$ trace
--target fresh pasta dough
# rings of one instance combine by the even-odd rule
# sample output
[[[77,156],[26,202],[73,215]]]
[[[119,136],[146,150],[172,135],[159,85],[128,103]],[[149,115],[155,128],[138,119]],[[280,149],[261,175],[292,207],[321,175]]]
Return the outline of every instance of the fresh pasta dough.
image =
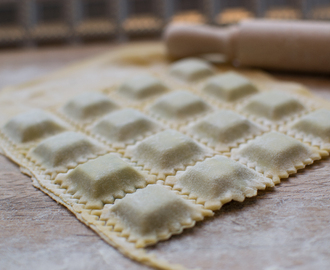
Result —
[[[222,69],[200,58],[183,59],[169,64],[164,54],[131,50],[131,53],[114,52],[30,85],[21,86],[2,93],[0,119],[5,119],[0,130],[0,144],[4,154],[21,166],[22,170],[34,179],[34,185],[68,208],[79,219],[125,255],[137,261],[159,269],[183,269],[157,258],[143,248],[169,238],[209,216],[231,200],[242,201],[247,197],[255,196],[259,190],[271,187],[298,170],[330,153],[330,106],[302,90],[302,86],[294,86],[278,82],[258,72],[230,71]],[[43,94],[39,108],[29,110],[36,105],[32,100],[20,99],[20,91]],[[55,94],[52,87],[44,87],[44,83],[51,85],[61,85]],[[9,107],[3,100],[14,99],[18,100]]]

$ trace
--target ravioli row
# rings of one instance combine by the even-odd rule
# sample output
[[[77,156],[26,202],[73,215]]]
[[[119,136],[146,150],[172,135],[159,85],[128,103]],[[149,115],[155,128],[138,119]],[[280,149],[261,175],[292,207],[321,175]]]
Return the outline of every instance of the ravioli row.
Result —
[[[249,80],[238,74],[230,72],[224,74],[213,76],[205,83],[204,92],[209,93],[228,102],[234,99],[238,99],[255,94],[245,102],[244,106],[238,106],[231,108],[234,110],[264,124],[263,120],[268,121],[271,125],[301,113],[305,113],[309,111],[299,100],[287,94],[280,92],[274,92],[258,93],[258,90]],[[153,116],[161,121],[172,121],[178,123],[189,120],[193,117],[200,117],[217,109],[206,102],[199,96],[191,93],[187,90],[169,89],[161,82],[151,75],[139,75],[139,76],[129,79],[120,86],[117,92],[126,96],[131,92],[131,98],[139,99],[140,97],[147,98],[153,95],[163,95],[147,107],[140,109],[145,113]],[[68,102],[57,112],[71,123],[79,126],[88,123],[94,122],[103,116],[112,112],[115,114],[107,116],[99,126],[95,128],[96,133],[103,134],[104,137],[110,138],[110,142],[117,141],[129,141],[131,138],[125,138],[125,132],[109,135],[111,129],[122,122],[126,123],[135,117],[136,123],[144,117],[136,111],[121,110],[121,106],[115,101],[100,93],[84,93],[74,98]],[[211,76],[214,72],[208,64],[196,59],[188,59],[175,64],[171,68],[170,73],[175,75],[182,79],[200,78],[201,74]],[[26,141],[25,135],[21,138],[17,138],[15,133],[9,136],[15,141],[21,143]],[[156,130],[156,123],[145,122],[145,128],[149,130]],[[109,128],[105,131],[100,129],[107,124]],[[172,92],[166,94],[166,89]],[[105,132],[108,136],[104,136]],[[115,137],[114,141],[111,137]]]
[[[322,144],[323,149],[328,147],[326,125],[322,127],[328,118],[327,111],[323,110],[313,113],[309,117],[304,118],[305,124],[296,124],[286,129],[286,125],[276,126],[276,119],[289,119],[290,124],[293,119],[300,120],[296,113],[297,111],[303,114],[310,112],[300,102],[293,97],[273,92],[260,93],[247,100],[246,110],[228,110],[212,108],[198,97],[188,92],[178,91],[161,98],[161,102],[156,102],[152,107],[166,118],[182,118],[186,115],[190,116],[196,114],[196,119],[182,125],[174,127],[215,149],[221,151],[227,151],[241,143],[274,127],[264,122],[262,117],[253,118],[247,113],[248,109],[259,113],[265,118],[273,118],[273,121],[268,120],[270,124],[274,124],[276,128],[283,130],[287,129],[297,133],[312,132],[315,128],[324,130],[308,137],[315,144]],[[99,93],[86,93],[74,98],[58,111],[66,112],[64,119],[72,119],[79,115],[100,116],[81,130],[116,148],[124,148],[128,145],[167,128],[171,126],[152,117],[133,109],[127,108],[121,108],[105,96]],[[34,110],[16,117],[7,123],[3,128],[3,132],[10,141],[20,147],[27,147],[37,141],[65,130],[70,130],[75,124],[69,121],[71,127],[62,120],[39,110]],[[308,125],[315,127],[308,131]],[[239,113],[246,113],[245,117]],[[296,116],[290,120],[291,115]],[[251,121],[256,121],[259,125]]]

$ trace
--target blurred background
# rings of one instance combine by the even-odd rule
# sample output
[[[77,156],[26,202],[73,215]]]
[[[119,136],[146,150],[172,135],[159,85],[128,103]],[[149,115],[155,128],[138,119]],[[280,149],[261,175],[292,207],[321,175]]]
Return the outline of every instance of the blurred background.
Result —
[[[77,44],[98,41],[118,41],[122,42],[135,39],[154,38],[159,38],[165,25],[172,21],[178,21],[208,23],[214,25],[224,25],[236,23],[242,19],[249,18],[295,19],[316,20],[330,20],[330,0],[0,0],[0,48],[31,46],[42,46],[48,44]]]

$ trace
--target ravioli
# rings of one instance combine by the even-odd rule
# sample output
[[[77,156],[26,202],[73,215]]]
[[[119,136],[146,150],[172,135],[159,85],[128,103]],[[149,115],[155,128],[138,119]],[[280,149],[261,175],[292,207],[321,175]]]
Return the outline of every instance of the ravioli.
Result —
[[[283,120],[286,118],[301,112],[306,109],[304,105],[296,99],[284,93],[273,91],[269,92],[261,93],[252,97],[243,108],[242,111],[246,113],[260,118],[264,118],[271,121],[276,121]]]
[[[137,247],[142,247],[153,244],[160,240],[168,239],[171,235],[181,233],[184,228],[188,228],[194,226],[195,222],[203,219],[204,217],[214,215],[211,211],[204,210],[202,207],[182,198],[171,191],[159,185],[150,185],[144,189],[139,190],[135,193],[127,196],[123,199],[116,202],[110,210],[114,215],[115,219],[108,223],[115,225],[115,231],[122,231],[122,235],[128,237],[128,240],[135,242]]]
[[[248,139],[260,133],[264,130],[244,117],[234,112],[227,110],[221,110],[216,112],[209,115],[195,123],[190,124],[187,129],[189,133],[193,135],[196,138],[207,144],[208,146],[213,147],[218,151],[229,151],[231,147],[236,146],[239,142],[243,142]]]
[[[165,180],[168,184],[174,184],[174,189],[181,190],[183,194],[189,195],[189,198],[197,199],[197,203],[203,203],[206,209],[217,210],[224,204],[232,200],[242,201],[247,197],[256,196],[258,189],[264,189],[268,186],[273,186],[271,179],[265,177],[239,163],[222,156],[215,156],[215,157],[207,159],[202,162],[198,162],[195,166],[188,167],[186,171],[179,171],[175,177],[169,177]]]
[[[149,135],[161,129],[161,125],[155,121],[143,114],[136,110],[130,109],[122,109],[109,114],[105,116],[95,123],[91,130],[96,134],[100,136],[110,143],[115,143],[115,145],[120,146],[119,142],[124,144],[129,143],[134,143],[138,139],[140,139],[149,134]]]
[[[39,109],[35,109],[18,115],[5,124],[1,130],[9,139],[15,143],[20,144],[32,142],[54,135],[61,132],[65,131],[68,127],[64,122],[48,113]]]
[[[38,144],[38,145],[29,152],[28,156],[43,167],[49,172],[61,172],[65,171],[69,168],[75,167],[79,163],[85,161],[90,158],[95,158],[98,154],[105,153],[105,150],[103,146],[84,135],[79,133],[73,132],[64,132],[46,139]]]
[[[244,163],[247,163],[255,167],[257,171],[264,173],[268,177],[272,177],[275,184],[279,183],[280,178],[287,178],[289,174],[296,173],[298,169],[304,168],[306,165],[311,164],[315,160],[321,159],[321,155],[317,149],[312,148],[289,136],[276,132],[269,132],[249,142],[245,145],[240,145],[240,148],[232,150],[232,156],[236,159]]]
[[[149,111],[155,115],[161,118],[166,120],[179,121],[186,120],[197,115],[204,113],[211,109],[207,103],[197,96],[187,91],[177,91],[166,95],[155,101],[155,103],[150,107]]]
[[[95,119],[108,113],[119,108],[119,106],[113,101],[103,94],[99,93],[88,92],[79,95],[74,98],[66,103],[62,109],[62,111],[68,118],[78,122],[84,122]]]
[[[167,91],[167,87],[158,79],[153,76],[151,76],[147,74],[141,74],[143,75],[138,75],[126,81],[119,87],[118,92],[121,95],[130,99],[135,100],[140,100],[152,97],[153,96],[158,95]]]
[[[147,138],[135,145],[127,147],[126,156],[131,157],[133,161],[137,161],[139,164],[143,164],[148,169],[155,173],[160,173],[162,175],[175,173],[175,169],[179,169],[193,162],[201,159],[210,154],[212,151],[199,144],[187,136],[175,130],[167,130],[162,132],[161,132]],[[162,179],[164,176],[159,175]]]
[[[301,134],[306,140],[311,142],[315,145],[319,146],[323,149],[330,151],[330,111],[325,109],[320,109],[305,116],[301,118],[295,122],[291,124],[289,128],[294,131]]]
[[[208,79],[203,88],[203,91],[222,101],[229,102],[234,102],[240,100],[245,97],[258,92],[258,90],[254,84],[253,85],[251,81],[235,72],[228,72],[223,74],[211,77],[212,78]]]
[[[80,199],[80,202],[85,202],[87,207],[92,209],[97,208],[102,208],[103,203],[113,203],[115,198],[120,198],[124,197],[125,193],[132,193],[138,188],[142,188],[147,184],[146,177],[119,157],[113,154],[107,154],[85,163],[78,166],[66,174],[61,174],[57,176],[55,183],[58,183],[67,188],[69,193],[73,193],[75,197]]]
[[[196,58],[188,58],[176,62],[176,63],[172,64],[169,71],[171,75],[182,80],[187,81],[196,81],[205,78],[214,74],[214,72],[212,66],[207,62],[203,60]]]

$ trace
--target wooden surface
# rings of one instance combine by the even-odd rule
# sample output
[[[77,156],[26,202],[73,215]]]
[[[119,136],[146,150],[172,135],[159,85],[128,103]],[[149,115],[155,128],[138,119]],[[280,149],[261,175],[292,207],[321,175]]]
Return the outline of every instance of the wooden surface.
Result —
[[[211,269],[261,269],[265,270],[308,269],[330,269],[330,158],[326,158],[299,172],[272,189],[260,192],[258,196],[247,200],[242,203],[232,202],[226,205],[211,218],[197,224],[194,228],[186,230],[181,235],[172,237],[169,241],[162,242],[149,249],[160,257],[192,268]],[[30,178],[21,174],[17,166],[0,155],[0,269],[109,269],[113,270],[130,269],[148,269],[127,259],[100,239],[94,232],[81,223],[66,209],[32,186]],[[109,45],[94,45],[87,47],[77,47],[54,49],[49,48],[35,51],[0,52],[0,87],[10,84],[23,82],[44,74],[61,67],[68,63],[100,53],[109,49]],[[272,73],[278,79],[301,82],[308,86],[315,94],[330,100],[330,79],[319,76]]]

